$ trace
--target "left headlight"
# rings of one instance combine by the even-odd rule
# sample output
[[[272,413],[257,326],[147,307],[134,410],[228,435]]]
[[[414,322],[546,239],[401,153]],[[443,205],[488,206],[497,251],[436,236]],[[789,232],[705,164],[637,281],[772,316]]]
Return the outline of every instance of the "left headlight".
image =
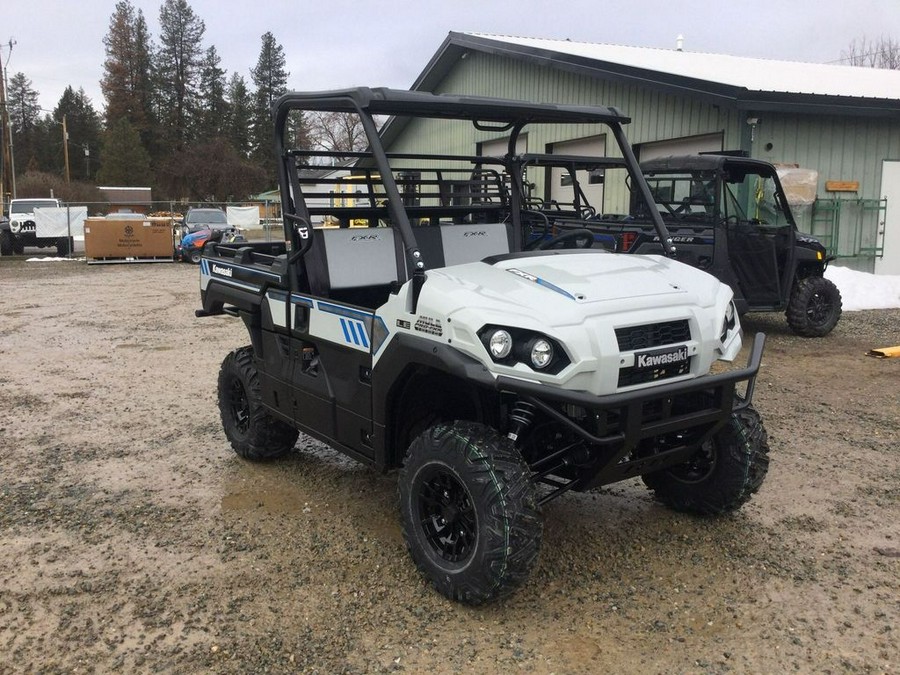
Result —
[[[537,338],[530,342],[531,346],[529,351],[531,364],[535,369],[542,370],[548,367],[552,362],[554,355],[554,351],[552,343],[547,338]]]
[[[23,224],[17,220],[10,220],[10,229],[12,233],[19,233]]]
[[[570,360],[558,342],[545,335],[529,330],[500,326],[485,326],[479,331],[478,335],[492,360],[497,363],[509,366],[521,363],[536,371],[556,374],[570,364]]]

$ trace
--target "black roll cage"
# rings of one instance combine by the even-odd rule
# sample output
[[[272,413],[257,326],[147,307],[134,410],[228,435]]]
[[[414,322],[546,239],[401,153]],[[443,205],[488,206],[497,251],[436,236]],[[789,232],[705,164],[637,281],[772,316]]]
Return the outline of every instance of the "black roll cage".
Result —
[[[527,125],[537,123],[604,124],[611,130],[623,155],[616,164],[627,169],[634,189],[649,204],[653,203],[652,196],[622,127],[631,120],[613,107],[541,104],[484,97],[430,93],[382,88],[356,88],[340,90],[305,93],[286,93],[273,106],[275,146],[285,239],[291,247],[290,261],[295,262],[309,252],[313,243],[311,214],[306,204],[296,170],[290,165],[304,152],[287,148],[285,142],[288,118],[291,111],[310,111],[358,114],[369,144],[365,153],[340,153],[355,159],[358,163],[373,162],[385,191],[385,206],[392,225],[401,235],[407,268],[412,271],[414,304],[425,278],[426,263],[419,248],[402,193],[398,187],[390,160],[408,156],[387,154],[383,142],[384,134],[395,125],[402,125],[404,118],[468,119],[480,130],[510,131],[506,167],[514,187],[509,192],[509,220],[512,226],[514,250],[521,250],[523,245],[521,214],[525,209],[521,167],[525,159],[515,157],[516,143],[521,132]],[[674,256],[674,247],[661,217],[654,213],[652,220],[667,255]],[[381,134],[374,118],[379,116],[391,117]],[[439,159],[441,155],[416,155],[416,159]],[[311,154],[328,157],[337,154],[317,151]],[[473,157],[475,164],[484,163],[488,158]]]

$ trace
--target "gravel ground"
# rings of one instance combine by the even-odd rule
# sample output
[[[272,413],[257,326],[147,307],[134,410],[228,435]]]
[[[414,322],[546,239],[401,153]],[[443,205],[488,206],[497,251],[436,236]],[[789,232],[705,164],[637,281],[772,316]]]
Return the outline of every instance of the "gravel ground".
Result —
[[[222,433],[215,404],[215,378],[224,354],[247,341],[241,323],[228,317],[197,319],[197,268],[172,264],[87,266],[82,262],[36,263],[6,258],[0,262],[0,458],[0,673],[149,672],[279,673],[308,672],[762,673],[885,673],[900,671],[900,359],[873,360],[865,351],[900,343],[900,310],[846,313],[834,333],[822,341],[795,338],[778,315],[749,316],[744,331],[770,335],[755,401],[768,429],[773,454],[769,477],[758,495],[736,515],[709,520],[671,513],[656,503],[638,481],[562,498],[546,506],[542,556],[528,584],[512,597],[485,608],[467,608],[443,600],[419,577],[404,549],[397,516],[395,476],[376,474],[303,437],[291,457],[273,463],[251,464],[233,455]]]

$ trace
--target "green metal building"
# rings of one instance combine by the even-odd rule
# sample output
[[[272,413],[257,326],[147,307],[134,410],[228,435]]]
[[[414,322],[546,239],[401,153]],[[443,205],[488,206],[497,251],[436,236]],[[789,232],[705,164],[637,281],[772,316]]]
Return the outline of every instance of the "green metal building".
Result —
[[[779,165],[785,183],[790,183],[794,211],[801,229],[822,238],[843,265],[870,272],[900,275],[900,71],[778,61],[671,50],[451,32],[411,88],[439,93],[461,93],[546,102],[607,105],[618,109],[633,119],[626,131],[640,159],[705,151],[735,151]],[[436,122],[431,127],[387,125],[392,149],[496,154],[506,149],[503,135],[475,130],[448,133]],[[573,126],[563,137],[545,138],[540,131],[528,135],[520,151],[606,153],[606,139]],[[603,194],[603,210],[612,211],[622,207],[624,195]],[[553,186],[537,185],[549,194]]]

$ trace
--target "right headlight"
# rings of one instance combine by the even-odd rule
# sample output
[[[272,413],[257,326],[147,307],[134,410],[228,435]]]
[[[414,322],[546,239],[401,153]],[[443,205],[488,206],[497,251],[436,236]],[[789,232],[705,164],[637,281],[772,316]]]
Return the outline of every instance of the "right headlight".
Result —
[[[21,229],[22,225],[20,221],[16,220],[10,220],[10,229],[12,233],[19,233]]]

